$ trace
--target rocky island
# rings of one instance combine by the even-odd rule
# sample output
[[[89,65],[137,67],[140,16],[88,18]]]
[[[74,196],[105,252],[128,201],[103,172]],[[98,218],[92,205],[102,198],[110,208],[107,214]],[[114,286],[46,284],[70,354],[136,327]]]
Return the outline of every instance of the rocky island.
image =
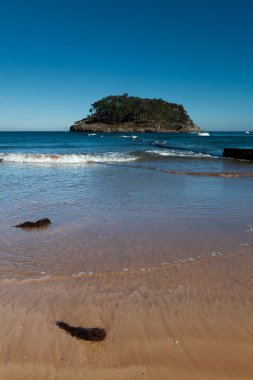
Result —
[[[119,96],[108,96],[92,104],[89,115],[85,118],[76,122],[70,128],[70,132],[104,133],[109,132],[128,132],[132,133],[145,132],[200,132],[202,131],[191,119],[182,105],[167,102],[161,99],[152,99],[135,97],[124,94]]]

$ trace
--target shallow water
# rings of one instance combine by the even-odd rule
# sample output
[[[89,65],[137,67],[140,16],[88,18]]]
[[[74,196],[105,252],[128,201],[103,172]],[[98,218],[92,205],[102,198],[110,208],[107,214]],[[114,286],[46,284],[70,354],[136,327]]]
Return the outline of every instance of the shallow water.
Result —
[[[121,272],[125,274],[134,271],[148,271],[168,265],[181,265],[205,259],[217,260],[221,256],[235,254],[252,249],[253,231],[252,162],[222,159],[221,154],[224,146],[234,146],[253,147],[253,136],[244,133],[214,134],[210,136],[149,134],[124,136],[120,135],[90,135],[59,133],[0,133],[0,157],[2,161],[0,168],[1,191],[0,196],[1,211],[0,218],[0,257],[1,261],[0,280],[6,282],[38,280],[63,277],[100,275],[109,272]],[[47,230],[27,231],[11,227],[26,220],[35,220],[46,216],[52,220],[52,225]],[[219,173],[223,175],[232,174],[227,177],[195,176],[194,173]],[[157,141],[162,142],[165,147],[157,147]],[[250,177],[239,177],[244,174]]]

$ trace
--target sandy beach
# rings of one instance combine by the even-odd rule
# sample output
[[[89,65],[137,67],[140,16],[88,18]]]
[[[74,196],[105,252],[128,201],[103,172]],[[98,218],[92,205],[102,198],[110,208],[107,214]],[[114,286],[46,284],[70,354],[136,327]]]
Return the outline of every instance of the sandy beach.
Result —
[[[142,136],[133,139],[117,136],[87,136],[83,138],[62,133],[28,135],[5,136],[7,152],[16,137],[17,153],[4,153],[4,159],[13,160],[0,164],[1,191],[0,236],[0,317],[1,329],[0,352],[0,380],[75,380],[79,379],[132,380],[138,379],[163,380],[250,380],[253,372],[253,279],[252,274],[253,262],[252,177],[243,174],[252,174],[252,163],[215,158],[200,152],[210,152],[223,141],[238,140],[234,135],[209,137],[206,143],[198,136],[173,136],[174,144],[195,146],[194,150],[177,152],[173,149],[150,154],[150,144]],[[77,340],[56,325],[57,320],[75,327],[91,328],[98,327],[106,329],[107,337],[102,343]],[[25,230],[13,227],[27,221],[34,221],[49,217],[51,223],[44,229]],[[43,148],[30,153],[22,153],[27,140]],[[61,155],[62,164],[56,165],[50,161],[52,153]],[[107,161],[101,164],[87,162],[98,158]],[[132,161],[133,155],[141,158],[141,163]],[[165,136],[151,136],[155,141]],[[78,154],[86,149],[91,153]],[[138,148],[138,152],[126,153]],[[73,155],[68,151],[73,146]],[[116,152],[109,153],[113,146]]]
[[[252,248],[244,247],[234,255],[212,257],[194,262],[172,263],[144,271],[91,275],[85,275],[75,278],[60,278],[53,280],[47,279],[23,283],[9,283],[1,284],[0,309],[1,326],[0,375],[2,379],[124,379],[251,379],[253,371],[253,330],[252,317],[253,307]],[[58,328],[55,323],[59,319],[75,326],[92,327],[100,326],[106,328],[108,335],[103,343],[94,343],[77,340]]]

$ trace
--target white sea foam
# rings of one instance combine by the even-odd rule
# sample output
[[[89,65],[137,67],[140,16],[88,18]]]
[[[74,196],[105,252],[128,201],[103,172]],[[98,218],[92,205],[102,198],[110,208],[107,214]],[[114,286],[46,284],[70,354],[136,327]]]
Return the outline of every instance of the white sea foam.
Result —
[[[9,153],[0,153],[0,162],[23,163],[28,163],[43,164],[47,163],[52,164],[84,164],[95,163],[118,162],[123,162],[134,161],[137,159],[136,157],[118,153],[108,152],[109,153],[93,154],[64,154],[60,155],[56,154],[41,154]]]
[[[41,276],[37,277],[27,278],[21,281],[24,283],[27,283],[32,282],[46,280],[48,279],[52,276],[46,275],[45,276]]]
[[[209,136],[211,135],[207,132],[201,132],[197,134],[200,136]]]
[[[217,252],[212,252],[211,255],[215,257],[215,256],[219,255],[217,256],[224,256],[222,255],[224,254],[219,251],[215,251]]]
[[[80,277],[87,274],[87,272],[79,272],[76,274],[72,274],[73,277]]]
[[[202,153],[198,153],[191,151],[172,150],[151,150],[146,152],[155,155],[162,156],[167,157],[165,156],[180,157],[186,157],[201,158],[205,158],[214,157],[210,155]]]
[[[124,138],[128,138],[135,139],[139,137],[136,135],[130,135],[132,136],[126,135],[122,135],[124,136],[120,136]]]

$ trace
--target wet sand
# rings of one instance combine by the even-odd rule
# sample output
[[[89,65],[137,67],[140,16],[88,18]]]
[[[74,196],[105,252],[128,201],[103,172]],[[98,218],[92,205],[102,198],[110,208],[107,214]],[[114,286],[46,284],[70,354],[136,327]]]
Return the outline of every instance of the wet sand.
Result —
[[[253,371],[253,325],[252,321],[253,305],[253,279],[252,274],[253,262],[252,247],[242,247],[235,254],[224,256],[211,256],[202,260],[173,263],[144,271],[114,273],[50,279],[27,283],[2,283],[0,289],[0,315],[1,331],[0,354],[0,378],[5,380],[28,379],[177,379],[251,379]],[[79,341],[64,332],[54,324],[58,319],[76,326],[91,327],[99,326],[106,328],[108,335],[104,342],[98,343]]]

